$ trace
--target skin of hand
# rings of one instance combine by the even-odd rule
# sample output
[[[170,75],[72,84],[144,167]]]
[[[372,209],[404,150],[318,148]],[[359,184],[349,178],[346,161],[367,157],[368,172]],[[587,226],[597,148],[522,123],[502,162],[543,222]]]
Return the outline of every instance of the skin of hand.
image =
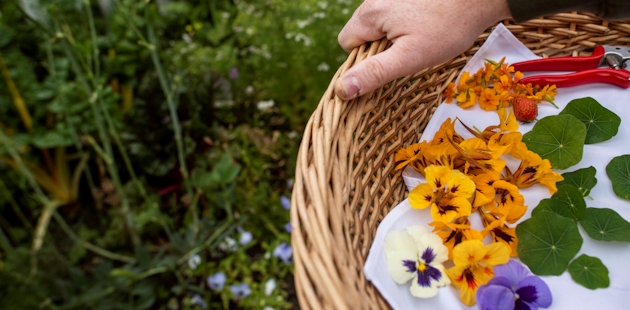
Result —
[[[335,83],[335,92],[342,100],[349,100],[367,93],[396,79],[442,63],[466,51],[483,31],[498,22],[511,16],[506,0],[442,0],[366,0],[357,9],[351,18],[338,35],[339,44],[348,53],[354,48],[366,42],[373,41],[386,37],[394,43],[385,51],[361,61],[343,74]]]

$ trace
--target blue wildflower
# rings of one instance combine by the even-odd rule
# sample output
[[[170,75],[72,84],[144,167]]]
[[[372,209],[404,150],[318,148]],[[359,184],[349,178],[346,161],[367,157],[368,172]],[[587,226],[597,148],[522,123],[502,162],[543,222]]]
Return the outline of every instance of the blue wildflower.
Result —
[[[273,252],[273,256],[279,258],[286,264],[290,264],[292,261],[292,249],[291,245],[290,245],[285,242],[283,242],[277,246],[274,250]]]
[[[239,243],[244,246],[245,245],[249,244],[253,239],[252,233],[248,231],[242,231],[240,234]]]
[[[238,299],[244,298],[250,295],[251,294],[251,290],[248,284],[246,283],[242,283],[237,285],[235,284],[230,286],[230,290],[234,296]]]
[[[284,227],[287,232],[290,233],[292,232],[292,227],[291,222],[288,222]]]
[[[192,305],[200,307],[204,309],[206,309],[208,306],[206,302],[199,294],[196,294],[192,296],[191,300],[190,300]]]
[[[550,290],[546,283],[538,277],[533,275],[523,266],[514,260],[510,260],[507,264],[494,267],[495,276],[486,284],[479,287],[476,294],[477,304],[481,310],[500,309],[521,309],[536,310],[539,308],[545,308],[550,306],[552,302],[552,298]]]
[[[210,289],[214,291],[218,291],[223,289],[224,286],[226,281],[226,277],[224,273],[222,272],[217,272],[207,278],[207,283]]]
[[[289,210],[290,208],[290,198],[286,196],[281,196],[281,203],[282,207],[286,210]]]

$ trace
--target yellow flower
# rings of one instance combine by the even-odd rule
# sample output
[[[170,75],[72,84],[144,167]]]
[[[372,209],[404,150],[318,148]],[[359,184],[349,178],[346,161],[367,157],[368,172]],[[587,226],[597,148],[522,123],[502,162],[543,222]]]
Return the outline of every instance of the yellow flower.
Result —
[[[494,174],[482,174],[471,177],[475,184],[476,191],[475,196],[473,203],[473,208],[474,210],[481,206],[485,205],[493,201],[496,194],[496,189],[492,186],[494,182],[498,180],[498,176]]]
[[[505,245],[511,249],[510,256],[517,256],[517,252],[518,238],[517,239],[515,228],[508,227],[505,223],[506,215],[499,218],[495,216],[490,214],[485,214],[482,218],[483,223],[485,227],[481,233],[484,238],[489,234],[490,234],[494,242],[499,242]]]
[[[434,221],[439,221],[447,223],[458,217],[467,216],[471,214],[471,205],[469,199],[475,191],[475,187],[474,182],[458,170],[452,170],[448,167],[442,166],[431,165],[424,169],[427,183],[423,183],[415,187],[409,194],[409,200],[412,207],[418,209],[423,209],[431,206],[431,214]]]
[[[472,306],[476,303],[475,294],[479,286],[487,283],[494,275],[493,266],[507,263],[509,259],[510,249],[501,243],[494,243],[485,246],[480,240],[469,240],[461,243],[453,249],[453,261],[455,266],[446,270],[446,272],[452,282],[460,291],[460,298],[463,303],[468,306]]]
[[[458,102],[460,107],[463,108],[467,108],[472,106],[476,104],[478,95],[468,89],[467,90],[459,94],[456,98],[457,102]]]
[[[399,170],[402,169],[408,165],[410,165],[418,171],[419,167],[421,172],[424,168],[419,161],[421,159],[423,150],[427,148],[427,142],[423,141],[422,143],[416,143],[411,145],[406,148],[401,149],[396,153],[395,158],[395,163],[396,165],[395,170]]]
[[[510,75],[500,75],[498,83],[494,83],[494,89],[498,92],[500,93],[505,92],[509,92],[512,88],[512,80]]]
[[[479,101],[480,107],[487,111],[491,111],[496,110],[498,106],[500,101],[498,96],[496,95],[496,91],[492,89],[488,88],[485,88],[479,97]]]
[[[557,191],[556,182],[562,181],[564,178],[559,174],[551,170],[551,163],[546,159],[543,160],[537,153],[527,150],[522,150],[519,152],[513,152],[514,158],[521,159],[521,163],[518,169],[513,176],[514,184],[520,188],[527,188],[532,186],[537,183],[539,183],[547,187],[552,195]]]
[[[476,175],[482,173],[489,173],[500,174],[501,170],[505,167],[505,160],[499,158],[501,154],[490,150],[484,141],[478,138],[471,138],[465,140],[458,145],[454,144],[453,145],[460,153],[463,159],[467,162],[464,171],[466,173],[470,173]]]
[[[552,103],[554,98],[557,93],[556,85],[552,85],[547,85],[541,90],[535,93],[535,95],[540,101],[544,100],[548,101]]]
[[[444,245],[448,248],[449,254],[449,260],[453,259],[453,248],[464,241],[471,240],[483,240],[483,235],[477,230],[470,228],[470,221],[465,217],[461,217],[451,223],[437,222],[432,222],[428,224],[434,227],[433,231],[442,238]]]
[[[492,183],[498,193],[498,197],[494,203],[488,204],[484,207],[487,211],[498,216],[505,215],[508,223],[514,223],[522,217],[527,210],[527,206],[524,205],[524,197],[520,193],[517,186],[504,180],[498,180]]]

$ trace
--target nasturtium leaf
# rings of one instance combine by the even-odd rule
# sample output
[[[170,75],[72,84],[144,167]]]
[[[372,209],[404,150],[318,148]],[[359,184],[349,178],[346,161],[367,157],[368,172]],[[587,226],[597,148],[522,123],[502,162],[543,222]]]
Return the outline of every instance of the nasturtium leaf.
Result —
[[[555,184],[559,187],[566,185],[572,185],[578,188],[582,192],[583,196],[587,196],[592,188],[597,184],[596,174],[596,170],[593,166],[589,166],[591,167],[579,169],[575,171],[571,172],[563,173],[562,176],[564,180]]]
[[[585,144],[591,144],[608,140],[616,135],[621,121],[619,116],[604,107],[594,99],[590,97],[575,99],[568,103],[567,105],[558,115],[571,114],[586,125],[587,131],[585,140]]]
[[[578,252],[580,250],[583,240],[577,228],[577,223],[570,219],[548,211],[542,211],[529,219],[519,224],[516,228],[516,234],[519,241],[517,248],[518,255],[521,261],[527,265],[534,274],[541,275],[560,275],[565,271],[569,263]]]
[[[583,286],[590,289],[605,288],[609,286],[610,282],[608,274],[609,274],[607,267],[602,262],[599,258],[590,256],[583,254],[574,260],[568,267],[569,272],[574,281]]]
[[[622,155],[612,159],[606,167],[607,174],[610,179],[612,184],[613,190],[618,197],[625,199],[630,200],[630,155]]]
[[[566,185],[559,187],[557,192],[548,199],[543,199],[539,204],[532,212],[532,216],[544,210],[550,211],[562,216],[569,218],[575,221],[581,219],[586,208],[586,204],[581,192],[573,185],[566,184]]]
[[[580,224],[591,238],[603,241],[613,241],[630,242],[630,223],[621,217],[618,213],[611,209],[605,208],[587,208],[582,219],[580,220]]]
[[[586,135],[586,126],[572,115],[567,114],[563,115],[548,116],[539,120],[531,130],[523,136],[522,140],[530,150],[540,155],[542,158],[547,159],[551,162],[553,168],[562,170],[570,167],[580,162],[583,154],[583,148]]]
[[[578,220],[574,213],[573,213],[568,205],[564,201],[554,198],[547,198],[549,199],[544,199],[540,201],[537,207],[532,210],[532,216],[534,216],[540,212],[545,211],[551,212],[576,221]]]

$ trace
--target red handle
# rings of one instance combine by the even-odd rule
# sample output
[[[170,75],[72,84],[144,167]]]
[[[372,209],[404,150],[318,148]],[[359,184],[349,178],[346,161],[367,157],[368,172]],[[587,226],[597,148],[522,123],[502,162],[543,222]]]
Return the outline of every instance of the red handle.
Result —
[[[559,57],[531,60],[512,64],[516,71],[526,72],[535,71],[579,71],[597,68],[604,54],[604,46],[597,46],[594,50],[591,56],[579,57]]]
[[[543,87],[550,84],[554,84],[559,88],[576,86],[591,83],[605,83],[615,85],[622,88],[630,88],[630,71],[623,69],[617,70],[609,68],[605,68],[603,69],[592,69],[569,74],[545,75],[539,75],[523,78],[518,82],[525,85],[529,83]]]

